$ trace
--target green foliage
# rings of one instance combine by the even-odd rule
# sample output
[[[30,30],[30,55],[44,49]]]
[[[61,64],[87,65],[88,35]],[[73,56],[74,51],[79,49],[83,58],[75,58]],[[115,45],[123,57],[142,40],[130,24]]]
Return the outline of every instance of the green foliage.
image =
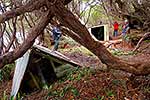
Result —
[[[143,42],[150,43],[150,40],[146,40]]]
[[[3,92],[3,96],[4,97],[0,98],[0,100],[22,100],[23,97],[19,94],[21,93],[18,93],[15,99],[12,95],[9,99],[9,97],[6,93],[6,91]]]
[[[74,48],[74,52],[80,53],[79,52],[86,55],[93,56],[95,55],[87,49],[85,47],[81,46],[82,47],[78,47]]]
[[[145,94],[150,94],[150,84],[143,84],[145,85],[141,86],[141,90],[143,90]]]
[[[111,82],[115,85],[116,85],[120,84],[120,80],[116,79]]]
[[[144,87],[144,92],[150,94],[150,87]]]
[[[104,100],[105,97],[104,96],[100,97],[102,96],[98,96],[97,98],[93,98],[93,100]]]
[[[63,53],[65,52],[69,53],[67,52],[74,53],[80,53],[91,56],[94,56],[94,54],[90,51],[84,47],[79,44],[71,38],[69,37],[64,36],[62,39],[62,41],[60,43],[60,48],[61,46],[62,48],[66,43],[68,47],[64,49],[63,47],[61,50],[61,48],[58,50]]]
[[[127,55],[125,56],[130,55],[135,55],[136,53],[137,52],[129,51],[124,51],[116,49],[117,50],[111,50],[111,53],[114,55],[118,56]]]
[[[14,67],[14,64],[9,64],[5,66],[1,69],[0,70],[0,82],[5,81],[3,80],[8,80],[10,76],[11,71]]]
[[[75,45],[77,45],[77,41],[76,43],[72,38],[66,36],[62,36],[60,43],[60,45],[68,44],[69,45],[72,47]]]
[[[90,1],[88,0],[82,0],[82,2],[86,3]]]
[[[101,6],[97,5],[93,7],[91,15],[92,15],[91,18],[92,16],[92,20],[96,22],[97,21],[102,17],[105,17],[103,13],[102,14],[103,11]]]
[[[127,42],[131,41],[131,37],[128,35],[126,35],[122,38]]]
[[[78,80],[79,80],[86,75],[87,77],[91,72],[92,71],[88,68],[82,68],[82,69],[78,67],[74,68],[69,72],[66,74],[66,76],[59,80],[59,82],[63,82],[67,80],[69,81]]]
[[[72,88],[71,91],[72,92],[74,96],[79,96],[79,92],[76,88]]]
[[[51,90],[52,88],[50,90],[48,94],[49,98],[50,96],[59,97],[64,97],[67,92],[72,92],[72,93],[75,97],[78,96],[79,96],[79,92],[76,88],[71,85],[66,85],[64,88],[58,89],[54,91]]]
[[[8,96],[6,95],[6,91],[4,91],[3,96],[0,100],[7,100]]]
[[[66,93],[70,93],[75,97],[79,96],[80,94],[77,88],[73,86],[72,82],[74,81],[78,81],[81,80],[82,77],[87,76],[91,73],[91,70],[88,68],[82,68],[82,69],[78,67],[71,70],[71,71],[66,74],[67,75],[62,78],[58,80],[58,82],[50,86],[49,89],[48,97],[55,97],[60,98],[64,97]],[[60,87],[57,87],[58,84],[62,84],[66,82],[70,82],[69,83],[64,85]],[[57,89],[56,91],[55,87],[56,85]]]
[[[18,93],[16,99],[18,100],[22,100],[23,97],[22,97],[20,93]]]
[[[126,80],[124,80],[114,79],[112,82],[113,85],[120,86],[126,90],[127,90]]]
[[[62,49],[61,52],[65,52],[76,53],[81,53],[85,55],[93,56],[94,58],[95,55],[87,49],[86,48],[82,46],[77,46],[79,47],[76,46],[71,48],[66,49]]]
[[[87,21],[88,24],[95,25],[99,24],[100,21],[107,18],[106,17],[103,13],[104,12],[102,7],[98,5],[91,5],[87,8],[89,9],[84,10],[86,11],[81,12],[81,16],[85,18],[85,23]]]
[[[48,85],[47,84],[43,84],[43,87],[42,88],[47,90],[48,89]]]
[[[112,90],[107,90],[106,93],[107,96],[110,97],[114,97],[115,95]]]

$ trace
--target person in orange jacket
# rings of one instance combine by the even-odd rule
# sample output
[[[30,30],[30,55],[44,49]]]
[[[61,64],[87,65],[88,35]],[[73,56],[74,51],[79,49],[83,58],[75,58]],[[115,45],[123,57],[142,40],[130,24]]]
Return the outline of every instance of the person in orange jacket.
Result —
[[[114,29],[113,37],[114,36],[115,38],[118,34],[118,32],[119,24],[115,21],[113,25]]]

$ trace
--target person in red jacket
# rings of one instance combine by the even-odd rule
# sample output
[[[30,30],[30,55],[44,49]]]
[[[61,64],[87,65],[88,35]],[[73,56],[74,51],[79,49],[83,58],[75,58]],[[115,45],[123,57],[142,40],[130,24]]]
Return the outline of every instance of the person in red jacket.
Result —
[[[114,31],[113,35],[115,38],[118,34],[118,32],[119,24],[115,21],[113,25],[114,27]]]

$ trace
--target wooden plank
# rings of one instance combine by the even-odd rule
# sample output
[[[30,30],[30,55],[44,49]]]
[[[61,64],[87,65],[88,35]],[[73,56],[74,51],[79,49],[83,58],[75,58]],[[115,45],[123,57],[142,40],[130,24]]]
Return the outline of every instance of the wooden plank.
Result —
[[[45,58],[50,59],[48,60],[52,60],[61,64],[67,63],[65,61],[56,57],[50,56],[50,55],[43,52],[39,52],[35,51],[34,53],[40,55]]]
[[[81,67],[82,65],[70,59],[70,58],[69,58],[57,51],[53,51],[49,49],[39,45],[34,45],[33,48],[34,49],[40,53],[41,53],[40,55],[42,54],[43,56],[47,57],[48,59],[52,59],[60,63],[62,62],[73,64],[77,66],[80,66]],[[45,54],[44,56],[43,54]],[[61,62],[60,62],[61,59]],[[42,53],[43,53],[43,54]]]
[[[21,83],[22,80],[24,76],[24,74],[26,70],[28,63],[29,59],[30,51],[28,51],[23,55],[24,56],[16,60],[16,65],[14,74],[13,79],[12,87],[11,96],[17,97],[16,96],[19,90]]]

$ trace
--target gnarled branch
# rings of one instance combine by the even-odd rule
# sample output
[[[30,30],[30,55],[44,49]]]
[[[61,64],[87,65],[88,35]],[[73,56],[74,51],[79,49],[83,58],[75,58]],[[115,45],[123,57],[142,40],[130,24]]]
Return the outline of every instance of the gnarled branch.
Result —
[[[0,57],[0,68],[1,68],[6,64],[11,63],[15,60],[23,55],[33,44],[35,40],[40,34],[40,32],[41,34],[47,25],[48,25],[49,21],[53,16],[51,12],[49,11],[47,11],[44,15],[43,13],[43,17],[40,18],[40,22],[38,23],[37,24],[37,25],[30,30],[26,40],[22,43],[23,44],[11,52],[9,52],[1,56]]]

